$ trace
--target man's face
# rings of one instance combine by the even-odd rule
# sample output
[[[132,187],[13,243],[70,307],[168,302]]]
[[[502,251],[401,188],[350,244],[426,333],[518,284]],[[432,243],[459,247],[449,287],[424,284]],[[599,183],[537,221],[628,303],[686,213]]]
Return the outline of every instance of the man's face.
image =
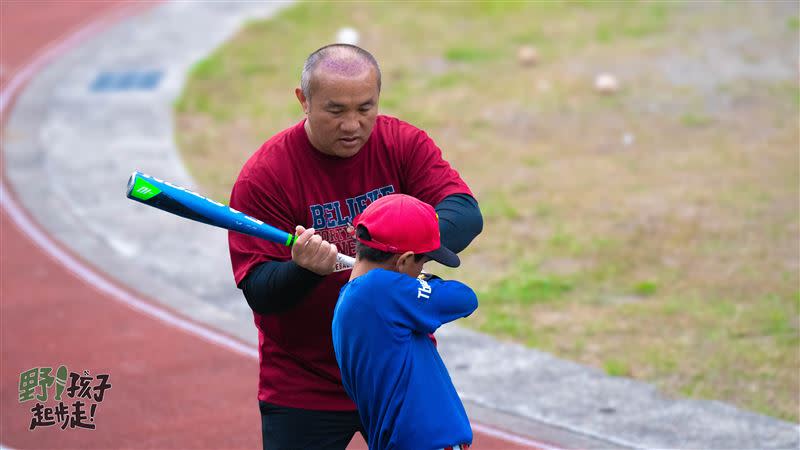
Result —
[[[354,76],[346,76],[318,69],[311,84],[311,98],[306,98],[300,89],[296,89],[296,95],[307,115],[305,128],[312,145],[322,153],[343,158],[348,158],[356,155],[366,142],[372,132],[377,116],[379,94],[375,69],[371,67]]]

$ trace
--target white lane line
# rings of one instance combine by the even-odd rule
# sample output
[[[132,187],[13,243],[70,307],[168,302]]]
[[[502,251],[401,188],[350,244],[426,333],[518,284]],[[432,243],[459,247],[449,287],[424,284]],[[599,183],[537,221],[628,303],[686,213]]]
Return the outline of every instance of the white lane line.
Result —
[[[89,285],[139,311],[156,318],[163,322],[201,337],[206,340],[247,356],[257,358],[258,354],[257,348],[247,345],[220,333],[210,330],[145,301],[118,287],[54,243],[28,216],[18,204],[3,178],[0,184],[0,202],[10,218],[47,254]],[[128,7],[92,22],[65,38],[57,40],[42,51],[29,63],[19,70],[6,87],[0,91],[0,114],[4,118],[6,109],[18,89],[39,69],[56,57],[62,54],[82,40],[111,24],[132,8]]]
[[[252,358],[258,358],[258,352],[256,347],[244,344],[232,338],[201,326],[178,316],[170,312],[138,298],[107,280],[57,245],[27,217],[13,198],[9,195],[4,180],[0,185],[0,196],[3,208],[16,225],[37,245],[51,257],[93,288],[145,314],[160,320],[166,324],[176,327],[223,347]]]
[[[117,286],[88,266],[61,248],[36,224],[31,220],[11,194],[12,190],[8,188],[4,176],[0,180],[0,205],[19,228],[50,257],[95,289],[123,303],[132,308],[157,319],[164,323],[199,337],[207,341],[254,359],[258,359],[258,349],[215,331],[187,320],[139,298]],[[58,39],[37,54],[35,58],[20,69],[6,86],[0,90],[0,121],[4,127],[6,109],[17,92],[37,71],[70,48],[124,16],[132,7],[125,7],[101,18],[88,23],[66,37]],[[532,446],[545,450],[563,450],[560,448],[519,436],[485,425],[473,423],[473,428],[488,435],[511,442]],[[2,449],[11,449],[3,445]]]

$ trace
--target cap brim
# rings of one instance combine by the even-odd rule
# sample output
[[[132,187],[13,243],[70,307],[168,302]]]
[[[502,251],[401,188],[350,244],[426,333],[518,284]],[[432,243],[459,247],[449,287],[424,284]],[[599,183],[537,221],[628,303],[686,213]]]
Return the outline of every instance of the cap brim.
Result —
[[[460,266],[460,258],[453,252],[447,248],[442,246],[438,249],[430,252],[426,252],[425,255],[438,262],[446,266],[455,268]]]

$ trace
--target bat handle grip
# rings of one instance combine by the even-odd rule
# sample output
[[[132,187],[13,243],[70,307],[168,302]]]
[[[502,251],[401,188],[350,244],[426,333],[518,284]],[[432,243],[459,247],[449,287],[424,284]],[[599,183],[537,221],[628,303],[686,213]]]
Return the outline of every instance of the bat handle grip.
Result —
[[[337,255],[337,262],[338,262],[349,267],[353,267],[355,262],[355,260],[353,257],[339,253]]]

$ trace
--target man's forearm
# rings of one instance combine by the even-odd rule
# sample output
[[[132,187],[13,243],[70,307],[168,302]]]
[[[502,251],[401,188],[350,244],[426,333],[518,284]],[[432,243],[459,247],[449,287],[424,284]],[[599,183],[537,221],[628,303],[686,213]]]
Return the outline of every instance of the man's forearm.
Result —
[[[453,194],[444,199],[434,207],[439,217],[439,223],[442,245],[456,253],[462,252],[483,229],[483,219],[476,199],[468,194]]]
[[[253,268],[250,272],[241,282],[239,286],[252,310],[260,314],[269,314],[283,312],[298,304],[324,277],[316,274],[299,266],[292,261],[281,262],[267,261]]]

